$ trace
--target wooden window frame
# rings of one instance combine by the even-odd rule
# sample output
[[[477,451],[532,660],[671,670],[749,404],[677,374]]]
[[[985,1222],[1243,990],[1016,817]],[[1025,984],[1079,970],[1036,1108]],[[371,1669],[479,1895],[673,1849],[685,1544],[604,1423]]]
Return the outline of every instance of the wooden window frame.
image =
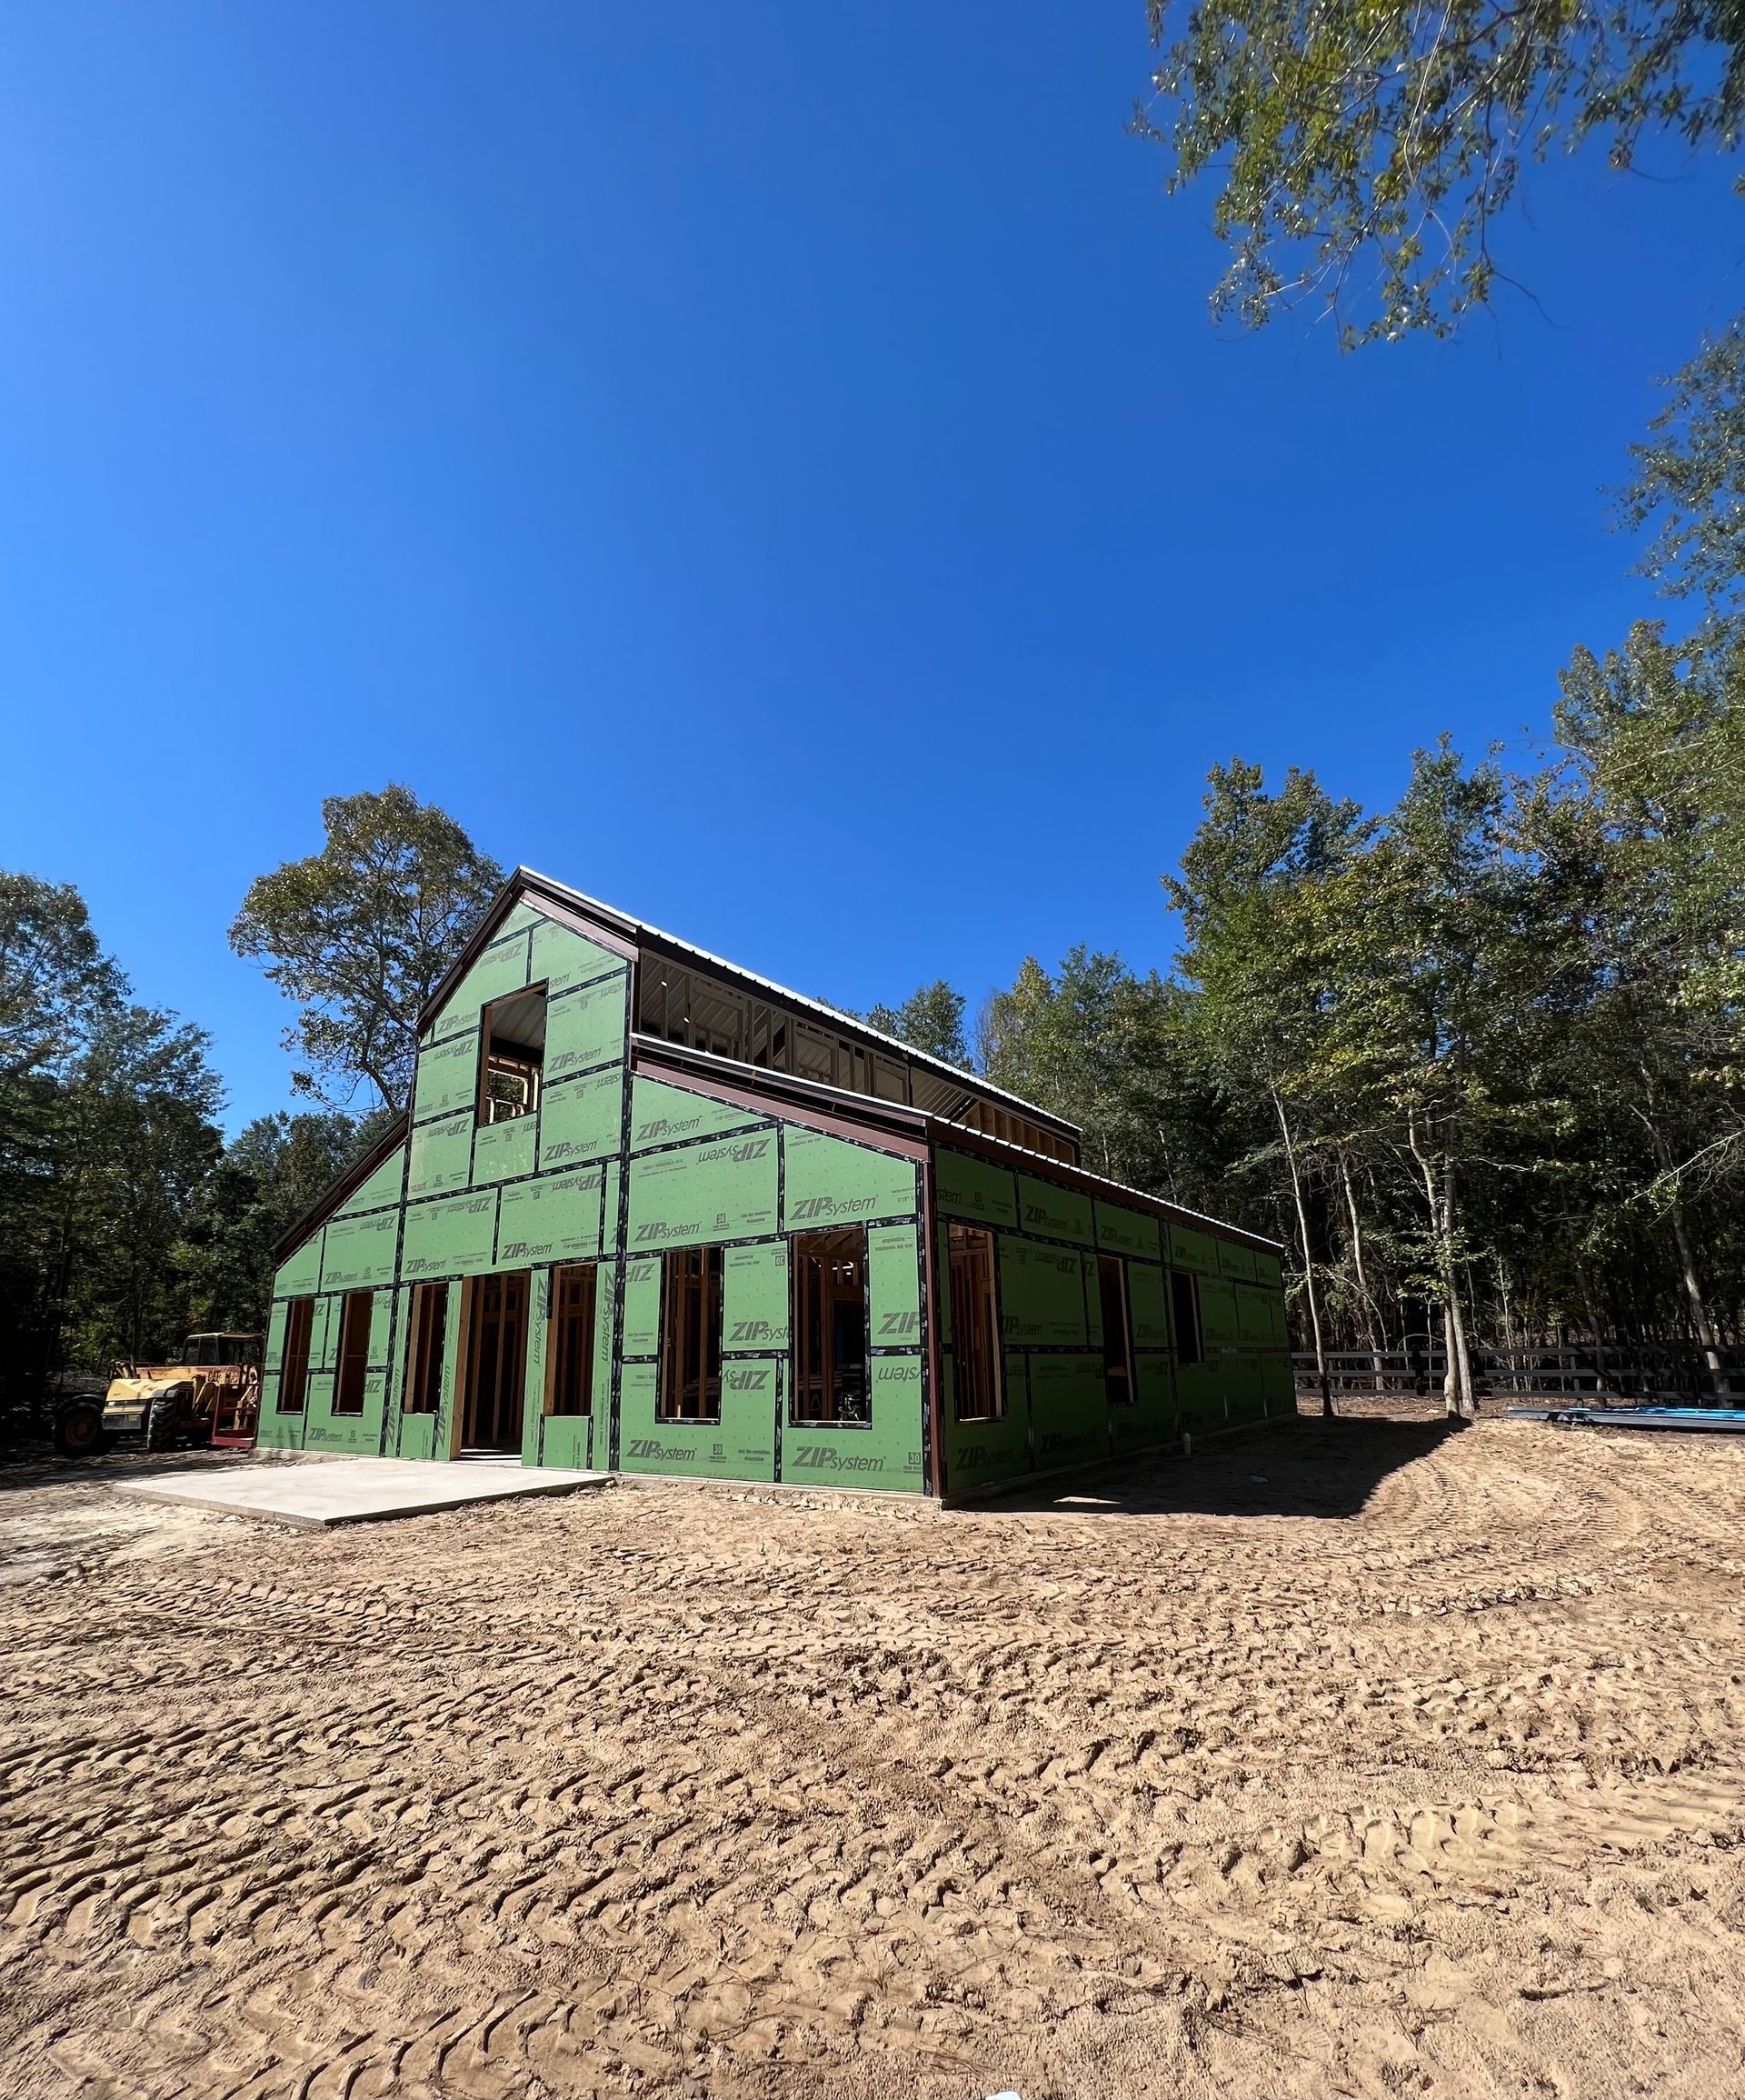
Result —
[[[1112,1405],[1128,1406],[1137,1403],[1136,1371],[1126,1265],[1120,1255],[1100,1252],[1097,1257],[1099,1304],[1102,1334],[1102,1352],[1107,1403]],[[1111,1295],[1114,1300],[1116,1335],[1111,1335]]]
[[[1176,1361],[1179,1365],[1193,1365],[1206,1363],[1199,1279],[1192,1271],[1171,1269],[1171,1305]],[[1183,1306],[1187,1311],[1186,1333],[1183,1326]]]
[[[280,1377],[274,1412],[284,1415],[300,1415],[305,1411],[313,1336],[314,1295],[291,1298],[287,1303],[285,1327],[282,1346]]]
[[[592,1415],[598,1311],[598,1262],[590,1262],[559,1265],[552,1270],[547,1331],[543,1413],[548,1419],[584,1419]],[[568,1405],[571,1395],[564,1392],[565,1373],[573,1355],[576,1370],[575,1405]],[[583,1291],[581,1305],[564,1305],[564,1289],[573,1280]]]
[[[375,1295],[374,1291],[354,1291],[344,1294],[342,1305],[338,1346],[334,1362],[334,1385],[331,1412],[334,1416],[356,1419],[365,1412],[372,1329]],[[357,1343],[354,1329],[362,1324],[361,1345]]]
[[[655,1419],[664,1423],[719,1424],[722,1418],[722,1372],[723,1248],[717,1245],[667,1251],[663,1262],[660,1355]],[[685,1407],[685,1378],[695,1367],[696,1406]]]
[[[789,1422],[794,1426],[871,1428],[872,1418],[869,1251],[866,1226],[858,1224],[794,1235],[791,1249],[792,1337]],[[858,1269],[861,1334],[859,1395],[847,1397],[860,1411],[843,1414],[835,1359],[833,1308],[852,1295],[823,1283],[818,1288],[817,1364],[813,1363],[813,1266],[819,1262],[843,1259],[851,1242],[857,1250],[852,1258]],[[805,1411],[816,1388],[817,1411]],[[843,1243],[835,1251],[825,1243]]]
[[[540,1046],[537,1055],[531,1055],[533,1045],[506,1039],[503,1050],[496,1045],[493,1015],[503,1007],[537,995],[549,1009],[549,981],[527,985],[481,1008],[479,1061],[475,1105],[475,1125],[483,1128],[498,1123],[522,1120],[537,1113],[543,1089],[543,1047]],[[518,1109],[496,1101],[490,1093],[490,1080],[496,1072],[526,1079],[527,1099]]]
[[[958,1423],[1003,1421],[1006,1412],[1002,1352],[998,1313],[997,1248],[991,1229],[952,1222],[948,1228],[948,1272],[952,1328],[954,1417]],[[964,1255],[961,1272],[986,1269],[976,1295],[980,1304],[970,1304],[968,1292],[960,1289],[960,1252]],[[976,1390],[980,1364],[985,1363],[990,1391],[985,1396]],[[988,1404],[966,1410],[966,1401],[981,1402],[985,1397]]]
[[[408,1339],[401,1411],[403,1415],[434,1415],[440,1413],[449,1289],[446,1283],[422,1283],[413,1285],[408,1314]]]

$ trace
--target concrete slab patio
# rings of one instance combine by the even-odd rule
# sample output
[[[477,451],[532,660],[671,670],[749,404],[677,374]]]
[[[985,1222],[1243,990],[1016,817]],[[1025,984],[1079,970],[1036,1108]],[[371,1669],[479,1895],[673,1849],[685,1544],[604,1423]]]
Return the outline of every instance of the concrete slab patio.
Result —
[[[611,1476],[605,1473],[525,1467],[511,1457],[439,1463],[375,1458],[314,1460],[291,1465],[268,1459],[227,1467],[173,1473],[115,1484],[120,1492],[292,1525],[321,1528],[434,1512],[480,1503],[533,1495],[562,1495],[607,1485]]]

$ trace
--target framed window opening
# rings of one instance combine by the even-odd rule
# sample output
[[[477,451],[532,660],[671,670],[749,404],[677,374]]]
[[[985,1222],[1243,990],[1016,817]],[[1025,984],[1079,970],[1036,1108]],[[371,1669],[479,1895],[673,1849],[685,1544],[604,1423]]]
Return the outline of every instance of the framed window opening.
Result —
[[[404,1415],[435,1415],[440,1408],[446,1329],[448,1285],[441,1283],[414,1285],[410,1311],[408,1352],[402,1405]]]
[[[1098,1280],[1102,1324],[1103,1361],[1108,1405],[1128,1405],[1137,1399],[1130,1308],[1124,1260],[1116,1255],[1098,1255]]]
[[[276,1411],[281,1414],[302,1414],[306,1398],[314,1298],[302,1297],[288,1301],[281,1363],[281,1370]]]
[[[337,1376],[332,1410],[334,1415],[358,1416],[364,1413],[374,1296],[373,1292],[347,1293],[343,1302]]]
[[[667,1252],[663,1265],[660,1375],[657,1399],[657,1420],[717,1422],[721,1419],[721,1357],[723,1329],[723,1251],[718,1245]]]
[[[994,1245],[992,1233],[986,1228],[952,1224],[949,1227],[949,1266],[955,1385],[955,1417],[960,1422],[1003,1419],[1005,1409],[994,1280]]]
[[[546,1033],[547,985],[540,984],[488,1005],[482,1009],[477,1122],[481,1126],[516,1119],[534,1113],[539,1104]]]
[[[1201,1315],[1198,1277],[1189,1272],[1173,1270],[1170,1273],[1177,1362],[1182,1365],[1197,1365],[1205,1361]]]
[[[793,1424],[870,1425],[872,1417],[869,1355],[867,1242],[864,1225],[797,1235],[793,1244],[793,1374],[789,1417]]]
[[[547,1382],[544,1410],[548,1416],[583,1417],[592,1414],[598,1273],[597,1264],[590,1263],[558,1267],[553,1274],[547,1353]]]

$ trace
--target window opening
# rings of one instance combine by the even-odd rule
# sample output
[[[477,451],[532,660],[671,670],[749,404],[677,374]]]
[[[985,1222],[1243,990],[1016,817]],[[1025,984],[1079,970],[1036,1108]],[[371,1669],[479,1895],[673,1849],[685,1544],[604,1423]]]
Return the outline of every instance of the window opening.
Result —
[[[793,1423],[871,1423],[867,1297],[867,1242],[863,1225],[797,1236],[793,1243],[793,1385],[791,1406]]]
[[[1098,1275],[1107,1399],[1110,1405],[1126,1405],[1137,1399],[1125,1265],[1121,1257],[1104,1254],[1098,1255]]]
[[[332,1411],[334,1415],[359,1415],[364,1412],[374,1301],[373,1292],[348,1293],[343,1301],[338,1375]]]
[[[314,1301],[312,1296],[293,1299],[288,1303],[283,1349],[277,1412],[284,1414],[302,1413],[305,1404]]]
[[[993,1235],[984,1228],[952,1224],[949,1228],[950,1284],[955,1373],[955,1411],[958,1421],[1001,1419],[1005,1415],[995,1301]]]
[[[547,986],[542,984],[486,1005],[482,1011],[480,1074],[477,1120],[481,1125],[501,1123],[532,1114],[538,1105],[546,1035]]]
[[[403,1414],[434,1414],[439,1411],[444,1363],[448,1287],[445,1283],[415,1285],[412,1297],[409,1347],[402,1407]]]
[[[1201,1364],[1205,1360],[1200,1307],[1198,1278],[1189,1272],[1172,1271],[1171,1280],[1177,1358],[1179,1365]]]
[[[723,1324],[722,1249],[713,1246],[669,1252],[664,1257],[662,1360],[657,1413],[659,1420],[718,1422],[721,1418],[721,1352]]]
[[[591,1414],[597,1294],[597,1265],[586,1264],[558,1268],[553,1275],[548,1345],[549,1379],[546,1413],[554,1416],[584,1416]]]

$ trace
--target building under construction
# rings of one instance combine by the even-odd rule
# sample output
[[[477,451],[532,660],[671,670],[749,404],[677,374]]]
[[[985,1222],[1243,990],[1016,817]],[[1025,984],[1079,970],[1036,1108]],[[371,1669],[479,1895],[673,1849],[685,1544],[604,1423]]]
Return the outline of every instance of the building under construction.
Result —
[[[279,1249],[260,1428],[262,1445],[422,1459],[515,1451],[525,1464],[962,1495],[1294,1410],[1277,1246],[1082,1170],[1076,1128],[954,1067],[523,868],[515,873],[422,1015],[412,1108]]]

